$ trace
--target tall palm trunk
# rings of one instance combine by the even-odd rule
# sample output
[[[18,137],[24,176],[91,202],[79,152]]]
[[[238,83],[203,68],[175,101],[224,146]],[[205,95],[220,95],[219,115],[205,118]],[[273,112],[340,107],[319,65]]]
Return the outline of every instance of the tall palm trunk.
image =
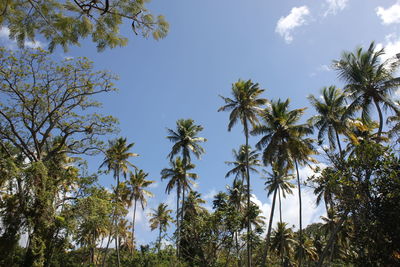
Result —
[[[250,180],[249,167],[249,163],[248,146],[249,148],[248,140],[249,138],[247,118],[244,121],[245,143],[246,147],[245,154],[246,167],[247,185],[247,213],[248,211],[247,218],[247,233],[248,237],[247,244],[247,266],[250,267],[252,266],[252,254],[251,247],[252,249],[251,242],[251,234],[250,213]]]
[[[282,209],[281,196],[281,192],[280,187],[278,187],[278,191],[279,205],[280,222],[281,224],[282,222]]]
[[[274,192],[272,205],[269,222],[267,235],[266,239],[265,252],[263,258],[262,266],[267,266],[266,264],[268,253],[271,232],[273,219],[275,206],[276,198],[278,190],[279,189],[275,189]]]
[[[282,209],[281,192],[280,187],[278,187],[279,206],[280,220],[281,225],[283,221],[282,220]],[[284,247],[280,246],[281,260],[281,265],[283,266],[284,259],[283,252],[283,248]],[[283,243],[283,235],[281,235],[281,243]]]
[[[158,246],[158,254],[160,253],[161,243],[162,229],[162,224],[160,223],[159,227],[159,231]]]
[[[176,215],[177,232],[176,249],[176,255],[179,260],[180,254],[180,226],[179,209],[180,191],[180,186],[178,183],[177,188],[177,192]]]
[[[336,129],[335,128],[335,132],[338,145],[339,149],[340,156],[342,157],[343,155],[342,149],[339,137],[339,135]]]
[[[120,259],[119,242],[119,236],[118,221],[119,223],[118,217],[115,222],[116,231],[115,236],[115,244],[117,255],[117,266],[119,267],[120,265]],[[116,177],[117,179],[116,196],[116,207],[118,207],[119,197],[119,185],[120,181],[119,172],[119,167],[118,170]]]
[[[295,160],[295,164],[297,176],[298,191],[299,197],[299,245],[300,249],[299,250],[299,262],[298,266],[301,267],[302,263],[303,251],[303,242],[302,223],[302,204],[301,189],[300,178],[299,173],[297,160]]]
[[[378,137],[381,137],[381,135],[383,127],[383,115],[380,107],[378,102],[374,97],[374,103],[377,109],[379,117],[379,125],[378,134],[377,132]],[[379,138],[378,141],[379,142],[380,142]]]
[[[137,202],[137,198],[135,198],[134,203],[134,208],[132,224],[132,255],[134,251],[135,249],[135,221],[136,216]]]

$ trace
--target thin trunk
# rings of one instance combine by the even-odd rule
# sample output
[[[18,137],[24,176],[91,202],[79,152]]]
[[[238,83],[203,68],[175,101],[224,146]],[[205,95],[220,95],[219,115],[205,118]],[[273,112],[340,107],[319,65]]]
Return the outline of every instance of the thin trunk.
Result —
[[[93,238],[91,252],[91,262],[89,263],[94,264],[95,259],[95,255],[96,239],[96,234],[94,230],[93,234]]]
[[[176,207],[177,205],[176,216],[177,232],[176,249],[176,255],[179,260],[180,253],[179,249],[180,243],[180,226],[179,221],[180,223],[179,214],[179,208],[180,190],[180,186],[178,183],[177,190],[177,200]]]
[[[234,235],[234,233],[232,233],[231,237],[232,241],[233,242],[229,244],[229,246],[225,261],[225,267],[228,267],[230,262],[231,255],[230,255],[233,243]]]
[[[162,226],[160,222],[159,231],[158,246],[158,254],[160,253],[161,243],[162,230]]]
[[[377,135],[378,135],[378,140],[376,141],[380,142],[379,137],[381,137],[382,130],[383,128],[383,117],[381,109],[378,102],[374,98],[374,103],[377,109],[379,117],[379,127]]]
[[[236,251],[236,253],[238,257],[238,267],[242,267],[242,263],[240,253],[240,247],[238,239],[238,234],[240,233],[236,232],[235,235]]]
[[[251,247],[252,249],[251,242],[251,234],[250,213],[250,203],[251,205],[250,198],[250,184],[249,163],[249,157],[248,152],[249,148],[248,141],[248,130],[247,119],[245,119],[244,122],[244,127],[246,143],[244,144],[246,145],[245,150],[246,169],[247,181],[247,233],[248,238],[247,243],[247,266],[250,267],[252,266],[252,254]]]
[[[120,267],[120,260],[119,243],[119,232],[118,225],[119,227],[119,222],[118,218],[115,222],[116,232],[115,240],[115,244],[117,255],[117,266]],[[117,179],[116,196],[116,204],[118,207],[119,197],[119,170],[118,168]]]
[[[104,253],[102,264],[101,266],[104,267],[105,265],[106,260],[107,256],[108,249],[110,244],[112,240],[112,234],[110,231],[110,235],[109,235],[106,247]]]
[[[341,158],[343,155],[342,149],[339,137],[339,135],[336,129],[335,128],[335,132],[338,145],[340,154]]]
[[[303,242],[302,223],[302,206],[301,189],[300,178],[299,173],[297,160],[295,160],[295,163],[297,175],[298,190],[299,198],[299,248],[300,246],[299,253],[299,267],[303,266],[302,265],[303,249]]]
[[[323,265],[324,258],[327,256],[329,249],[333,246],[335,239],[336,236],[345,220],[346,220],[348,213],[349,212],[345,212],[338,223],[336,227],[332,233],[329,240],[320,257],[318,262],[317,267],[322,267]]]
[[[278,191],[279,203],[279,209],[280,219],[280,223],[282,223],[282,209],[281,196],[281,192],[280,187],[278,187]]]
[[[265,252],[263,257],[262,266],[267,266],[266,262],[267,262],[268,251],[269,247],[270,239],[271,232],[273,219],[275,206],[276,198],[278,190],[276,189],[275,188],[274,192],[272,205],[269,222],[267,235],[266,239]]]
[[[282,209],[281,192],[280,187],[278,187],[279,204],[280,221],[281,225],[282,223]],[[283,253],[283,248],[284,247],[280,246],[281,259],[281,263],[283,267],[284,258]],[[281,245],[283,242],[283,235],[281,235]]]
[[[136,214],[137,202],[137,198],[135,198],[134,204],[134,208],[132,224],[132,256],[135,249],[135,240],[134,242],[135,238],[134,239],[135,235],[135,222]]]

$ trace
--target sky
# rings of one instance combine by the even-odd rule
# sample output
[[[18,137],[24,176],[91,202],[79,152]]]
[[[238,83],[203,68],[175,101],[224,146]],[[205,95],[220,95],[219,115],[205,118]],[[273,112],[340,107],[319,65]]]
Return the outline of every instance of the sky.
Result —
[[[160,181],[160,170],[169,166],[167,157],[172,145],[166,138],[166,128],[175,128],[176,119],[191,118],[204,127],[200,135],[209,140],[203,146],[207,153],[199,160],[194,160],[199,178],[196,188],[208,202],[210,209],[213,195],[232,182],[231,178],[224,178],[229,168],[224,162],[232,159],[232,151],[244,143],[244,136],[240,124],[233,128],[231,132],[227,131],[228,113],[216,112],[223,102],[219,95],[230,96],[231,84],[240,79],[250,79],[266,89],[264,97],[273,100],[291,98],[291,109],[309,106],[306,96],[310,94],[319,95],[320,88],[331,85],[344,86],[331,68],[332,60],[339,59],[342,51],[352,51],[359,46],[367,47],[373,40],[381,47],[385,47],[389,57],[400,52],[400,1],[390,0],[296,0],[277,1],[255,0],[248,1],[232,0],[205,0],[201,1],[187,0],[154,0],[147,7],[155,14],[163,14],[170,24],[170,31],[167,37],[159,41],[144,39],[134,35],[128,22],[122,29],[122,34],[129,37],[129,43],[126,47],[111,49],[98,53],[94,44],[86,39],[80,47],[71,47],[69,51],[56,50],[53,55],[56,59],[85,56],[94,61],[95,68],[99,70],[109,70],[121,78],[116,82],[119,92],[98,97],[104,103],[101,113],[112,115],[119,119],[120,134],[109,138],[121,136],[136,144],[132,151],[141,155],[130,162],[149,173],[148,178],[157,182],[150,190],[155,194],[144,211],[139,210],[136,233],[138,244],[154,242],[157,234],[150,231],[146,218],[147,214],[161,202],[166,202],[170,208],[175,209],[175,194],[165,195],[165,182]],[[303,225],[318,221],[324,213],[324,206],[316,207],[312,190],[304,188],[303,197]],[[253,201],[259,205],[265,217],[269,218],[271,200],[267,198],[261,175],[252,175]],[[283,219],[293,226],[298,224],[298,203],[297,194],[289,197],[283,202]],[[0,43],[11,48],[16,48],[15,42],[8,39],[8,29],[3,27],[0,31]],[[102,160],[100,156],[88,160],[92,170],[96,171]],[[100,177],[100,184],[110,187],[114,182],[111,175]],[[26,42],[27,47],[46,47],[46,42],[39,38],[37,42]],[[314,173],[310,168],[302,167],[300,173],[303,180]],[[304,117],[304,121],[315,113],[309,108]],[[252,137],[249,141],[253,145],[258,141],[258,137]]]

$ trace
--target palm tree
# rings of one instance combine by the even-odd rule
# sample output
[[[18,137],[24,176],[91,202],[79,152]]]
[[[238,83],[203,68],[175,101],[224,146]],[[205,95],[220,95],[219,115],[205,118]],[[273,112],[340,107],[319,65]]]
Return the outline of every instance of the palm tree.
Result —
[[[170,222],[172,221],[172,216],[171,218],[170,214],[172,210],[166,208],[169,206],[163,203],[160,203],[157,209],[153,209],[153,213],[148,214],[151,216],[150,220],[150,227],[152,231],[158,228],[159,229],[158,246],[157,244],[158,249],[158,253],[160,251],[162,238],[162,233],[166,231],[168,227]]]
[[[229,132],[239,120],[243,126],[245,138],[245,147],[249,147],[249,141],[248,143],[250,129],[249,128],[250,124],[253,128],[258,122],[258,115],[261,110],[261,107],[267,103],[266,99],[259,97],[265,91],[259,88],[258,82],[254,84],[251,80],[245,81],[240,80],[232,85],[232,98],[225,97],[221,96],[225,103],[226,104],[217,110],[220,111],[231,111],[229,119],[228,130]],[[245,160],[246,164],[247,192],[247,205],[249,210],[250,204],[250,182],[249,151],[246,149]],[[248,266],[251,266],[251,245],[248,239],[247,250],[248,257],[247,262]],[[247,226],[248,236],[250,237],[251,230],[250,221],[248,217]]]
[[[147,197],[153,197],[154,195],[149,191],[145,189],[155,182],[147,179],[148,173],[146,173],[142,170],[135,170],[135,172],[130,174],[130,178],[128,181],[128,185],[130,186],[129,195],[129,203],[131,204],[133,200],[134,208],[132,223],[132,248],[134,248],[134,243],[135,223],[137,203],[139,201],[143,211],[147,203]]]
[[[285,197],[285,193],[292,193],[291,189],[295,186],[288,181],[293,178],[293,175],[289,175],[287,172],[288,170],[282,167],[275,163],[273,163],[272,173],[269,173],[264,170],[268,177],[263,177],[267,179],[265,183],[268,197],[273,193],[273,197],[271,210],[268,228],[266,239],[265,254],[264,258],[267,258],[270,241],[270,238],[275,207],[277,193],[282,191]],[[281,202],[280,204],[280,214],[281,212]],[[279,220],[282,222],[282,219]]]
[[[187,172],[195,168],[195,165],[191,163],[185,165],[179,156],[175,160],[170,163],[171,168],[164,168],[161,172],[161,179],[169,179],[168,183],[166,187],[166,193],[170,193],[173,188],[177,187],[176,219],[177,229],[177,253],[179,256],[179,247],[180,227],[180,223],[179,216],[180,212],[179,205],[179,201],[181,193],[182,188],[192,188],[189,186],[193,183],[192,179],[193,180],[197,179],[197,174]]]
[[[176,122],[176,130],[168,129],[167,130],[169,134],[167,137],[174,144],[168,156],[171,161],[176,155],[181,154],[182,158],[183,165],[187,165],[191,163],[191,152],[199,159],[205,152],[204,148],[199,145],[199,143],[205,142],[208,140],[205,138],[196,136],[204,129],[201,125],[196,125],[193,119],[181,119]],[[184,207],[185,201],[185,192],[187,187],[183,185],[181,189],[182,189],[182,207]],[[182,221],[184,215],[182,212]],[[185,167],[183,170],[185,171]]]
[[[281,166],[286,166],[290,169],[295,167],[297,175],[297,181],[299,200],[299,232],[300,244],[302,241],[302,207],[301,188],[298,164],[304,165],[309,161],[316,161],[309,156],[315,153],[313,146],[313,139],[305,137],[313,132],[312,127],[308,124],[296,124],[300,119],[304,112],[305,108],[292,110],[289,110],[289,99],[283,102],[279,99],[278,101],[272,101],[270,107],[263,110],[261,117],[264,124],[255,127],[251,134],[256,135],[263,135],[260,140],[255,146],[259,149],[263,149],[263,163],[266,165],[275,163]],[[301,266],[302,255],[299,258],[299,266]],[[266,260],[264,254],[264,266]]]
[[[382,62],[382,57],[385,53],[383,48],[379,50],[376,47],[373,41],[366,51],[358,47],[354,53],[348,52],[344,52],[340,60],[334,62],[334,67],[338,72],[338,76],[347,83],[345,90],[352,101],[346,112],[350,114],[361,108],[361,116],[364,123],[370,121],[371,108],[374,104],[379,116],[379,127],[377,135],[380,137],[382,132],[384,122],[381,105],[386,108],[388,107],[399,113],[399,109],[393,101],[390,96],[396,89],[400,87],[400,79],[394,77],[399,65],[397,60],[387,60]]]
[[[339,148],[340,155],[342,155],[342,149],[339,137],[339,134],[346,133],[347,128],[344,122],[346,116],[345,98],[345,94],[339,89],[334,86],[325,87],[321,90],[322,96],[322,101],[313,95],[307,96],[310,102],[317,112],[319,114],[314,116],[310,119],[310,123],[316,127],[319,130],[318,135],[318,140],[321,144],[324,140],[324,136],[327,135],[331,150],[335,150],[337,144]]]
[[[119,196],[120,174],[122,173],[125,179],[130,167],[136,168],[133,164],[128,161],[130,157],[137,157],[139,154],[128,152],[134,145],[134,143],[127,144],[127,138],[118,138],[109,142],[109,147],[105,153],[105,157],[100,167],[101,168],[106,167],[107,172],[113,172],[113,176],[117,183],[115,192],[116,198],[116,205],[118,205],[119,200]],[[116,230],[115,235],[115,243],[117,254],[118,262],[118,266],[120,266],[119,246],[118,235],[118,227],[119,226],[115,225]],[[116,212],[114,209],[113,221],[115,221]],[[105,254],[107,252],[107,246]]]
[[[400,142],[400,114],[396,114],[387,118],[387,123],[389,124],[393,124],[393,127],[388,131],[389,138],[394,138],[396,135],[397,139],[395,141],[398,145]],[[399,107],[400,105],[400,101],[396,101],[396,103]]]
[[[297,243],[294,238],[294,234],[291,228],[287,228],[287,223],[283,223],[279,222],[277,224],[277,228],[273,231],[271,241],[271,250],[275,250],[277,254],[281,257],[281,266],[287,266],[289,265],[284,263],[290,263],[291,259],[291,255],[293,251],[293,246]]]
[[[225,163],[228,165],[233,165],[232,169],[228,171],[225,177],[228,178],[228,177],[233,175],[236,181],[236,179],[241,178],[242,182],[244,182],[246,175],[246,153],[248,153],[249,163],[249,168],[251,172],[257,173],[259,171],[254,167],[257,166],[261,166],[259,159],[259,155],[256,151],[252,151],[250,145],[246,150],[246,145],[241,145],[237,152],[234,148],[232,151],[233,157],[234,157],[234,161],[226,161]]]

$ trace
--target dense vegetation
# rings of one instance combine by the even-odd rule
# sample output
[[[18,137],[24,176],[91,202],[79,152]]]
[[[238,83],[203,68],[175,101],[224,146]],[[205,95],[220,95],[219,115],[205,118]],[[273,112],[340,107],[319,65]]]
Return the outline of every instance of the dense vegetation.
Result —
[[[233,150],[233,158],[225,163],[232,167],[225,176],[233,178],[228,186],[213,197],[212,210],[206,209],[201,195],[193,189],[193,184],[198,178],[195,163],[205,151],[202,144],[208,140],[202,136],[203,127],[191,119],[180,119],[166,133],[171,145],[166,166],[160,166],[160,178],[167,181],[166,194],[176,194],[176,210],[163,203],[149,213],[151,231],[157,231],[157,240],[147,245],[137,246],[135,238],[137,209],[144,209],[151,194],[148,173],[133,164],[134,144],[125,138],[109,139],[117,131],[117,119],[100,113],[96,95],[115,91],[113,81],[117,78],[109,72],[95,70],[87,58],[69,59],[55,63],[48,52],[40,49],[12,51],[0,48],[0,266],[400,266],[400,211],[396,208],[400,200],[399,118],[400,102],[392,97],[400,87],[400,79],[394,76],[400,64],[396,58],[381,61],[384,50],[378,50],[373,43],[366,49],[358,48],[353,52],[346,52],[332,64],[344,86],[343,90],[333,86],[322,88],[320,97],[311,95],[307,98],[317,114],[309,119],[303,117],[306,108],[291,109],[289,99],[268,99],[264,90],[250,80],[239,80],[232,85],[231,96],[222,96],[220,112],[229,112],[227,131],[237,126],[243,129],[243,140],[238,140],[238,148]],[[49,41],[51,50],[60,45],[65,48],[90,35],[100,50],[126,44],[126,39],[117,34],[123,20],[130,20],[134,31],[140,31],[145,36],[151,33],[157,39],[165,36],[169,25],[161,17],[154,19],[144,7],[144,1],[66,1],[64,5],[56,1],[11,1],[0,2],[0,25],[10,27],[10,37],[17,39],[20,45],[39,34]],[[321,222],[303,227],[302,187],[313,187],[317,204],[325,207],[326,213]],[[266,194],[273,197],[270,217],[262,217],[260,208],[251,199],[251,182],[264,176]],[[299,197],[299,229],[291,227],[282,218],[282,201],[290,193]],[[104,156],[96,173],[89,173],[86,159],[97,154]],[[113,175],[114,188],[107,188],[98,183],[101,175]],[[300,177],[299,166],[312,166],[315,174],[309,177]],[[250,137],[256,141],[256,148],[249,147]],[[276,208],[279,212],[279,219],[273,218]],[[133,217],[127,217],[129,209],[133,209]],[[317,164],[323,160],[324,168]]]

